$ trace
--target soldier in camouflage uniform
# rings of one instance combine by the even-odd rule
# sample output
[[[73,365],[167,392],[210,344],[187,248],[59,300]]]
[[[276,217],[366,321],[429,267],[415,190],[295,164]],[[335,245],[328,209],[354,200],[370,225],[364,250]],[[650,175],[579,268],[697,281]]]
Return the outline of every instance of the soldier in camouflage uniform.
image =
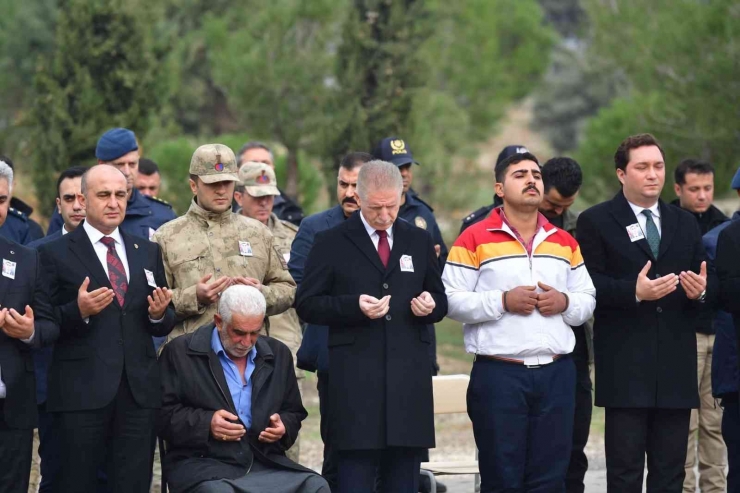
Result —
[[[293,305],[296,286],[287,269],[287,262],[275,247],[273,235],[267,227],[258,221],[231,212],[234,183],[239,181],[235,156],[231,149],[221,144],[208,144],[198,148],[193,155],[190,165],[190,187],[195,196],[187,213],[161,227],[152,238],[161,246],[167,280],[172,292],[178,323],[167,340],[191,332],[203,325],[212,322],[220,293],[232,284],[252,285],[261,290],[266,299],[268,316],[280,314]]]
[[[241,207],[240,214],[259,221],[267,226],[273,234],[273,249],[288,262],[292,243],[299,228],[287,220],[281,220],[273,211],[274,198],[281,195],[277,187],[276,177],[272,168],[264,163],[248,162],[240,166],[239,173],[240,183],[236,187],[234,197]],[[263,335],[268,335],[286,344],[293,355],[294,365],[296,360],[296,354],[302,342],[302,332],[300,322],[295,309],[291,308],[279,315],[269,317],[269,331],[263,331]],[[285,454],[292,460],[299,463],[299,438]],[[302,386],[305,375],[303,371],[295,367],[299,388],[302,396]]]

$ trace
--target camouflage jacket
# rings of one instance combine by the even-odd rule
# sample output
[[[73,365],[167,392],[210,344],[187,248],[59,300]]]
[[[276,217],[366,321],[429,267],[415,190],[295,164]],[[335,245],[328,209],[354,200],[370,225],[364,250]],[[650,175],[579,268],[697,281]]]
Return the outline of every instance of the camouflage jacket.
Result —
[[[291,308],[280,314],[269,317],[269,336],[270,336],[286,344],[292,353],[294,362],[296,361],[296,354],[302,342],[302,332],[300,322],[295,309]],[[286,262],[289,260],[292,242],[298,232],[298,227],[288,221],[279,219],[274,212],[270,217],[267,225],[273,235],[274,249],[280,252]],[[304,372],[296,368],[296,375],[299,379],[304,376]]]
[[[196,285],[203,276],[212,274],[211,282],[223,276],[241,276],[255,278],[263,284],[262,291],[266,299],[268,315],[277,315],[291,307],[294,300],[296,285],[287,269],[287,263],[274,242],[273,234],[262,223],[231,212],[215,213],[206,211],[193,200],[186,214],[164,225],[152,237],[161,247],[168,285],[173,292],[173,300],[178,322],[168,339],[194,331],[201,326],[212,321],[216,308],[216,304],[205,306],[199,304],[196,295]],[[251,253],[243,256],[240,252],[240,248]]]

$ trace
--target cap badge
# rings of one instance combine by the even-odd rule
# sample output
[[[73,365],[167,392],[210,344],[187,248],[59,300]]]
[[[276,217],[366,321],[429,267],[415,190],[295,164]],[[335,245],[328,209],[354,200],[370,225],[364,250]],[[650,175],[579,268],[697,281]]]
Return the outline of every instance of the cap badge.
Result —
[[[256,182],[258,183],[265,184],[269,184],[270,180],[265,171],[264,170],[260,173],[262,174],[256,178]]]
[[[406,154],[407,152],[404,141],[400,139],[398,139],[390,141],[390,145],[392,149],[392,153],[393,155],[400,154]]]
[[[214,169],[217,171],[223,171],[224,167],[223,163],[221,161],[221,155],[222,154],[218,153],[216,155],[216,162],[214,166]]]

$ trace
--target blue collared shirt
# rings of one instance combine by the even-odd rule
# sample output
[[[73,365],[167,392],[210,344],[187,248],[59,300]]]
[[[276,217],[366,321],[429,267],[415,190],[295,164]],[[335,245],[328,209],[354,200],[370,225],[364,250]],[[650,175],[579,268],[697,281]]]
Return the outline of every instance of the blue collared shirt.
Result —
[[[247,363],[244,374],[243,380],[236,365],[228,356],[225,351],[219,336],[218,329],[214,327],[211,340],[211,348],[217,355],[222,366],[230,393],[240,419],[248,430],[251,426],[252,417],[251,412],[251,405],[252,389],[251,376],[255,368],[254,359],[257,353],[255,345],[247,356]],[[246,384],[242,383],[246,380]]]

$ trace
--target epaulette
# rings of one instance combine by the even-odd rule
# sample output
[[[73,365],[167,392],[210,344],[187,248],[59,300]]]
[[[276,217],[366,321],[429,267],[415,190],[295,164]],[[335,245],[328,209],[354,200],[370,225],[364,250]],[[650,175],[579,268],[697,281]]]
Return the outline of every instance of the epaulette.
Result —
[[[162,204],[172,209],[172,205],[168,202],[163,199],[159,198],[155,196],[149,196],[142,194],[142,196],[152,201],[154,201]]]
[[[14,208],[10,207],[9,206],[8,212],[9,210],[9,213],[27,222],[29,219],[27,215],[22,212]]]
[[[484,217],[488,215],[490,211],[494,209],[494,204],[490,204],[490,205],[482,207],[471,213],[465,217],[462,221],[463,224],[467,224],[475,221],[483,216]]]
[[[285,220],[280,220],[281,223],[289,229],[294,232],[297,233],[299,229],[299,226],[297,226],[289,221]]]

